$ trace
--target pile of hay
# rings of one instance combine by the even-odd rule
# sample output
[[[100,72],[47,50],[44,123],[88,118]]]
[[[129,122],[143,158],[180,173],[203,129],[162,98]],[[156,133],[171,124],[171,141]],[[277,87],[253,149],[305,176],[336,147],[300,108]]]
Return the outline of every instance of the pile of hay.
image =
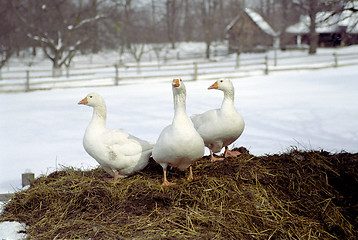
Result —
[[[294,149],[287,153],[258,157],[245,153],[235,159],[231,158],[221,162],[211,163],[206,157],[193,164],[194,181],[188,182],[185,177],[187,173],[171,169],[168,179],[179,184],[164,188],[160,186],[162,179],[162,168],[153,162],[143,171],[133,176],[113,182],[102,181],[106,174],[102,169],[87,171],[72,169],[65,169],[37,179],[28,190],[17,192],[3,210],[0,221],[17,221],[25,223],[29,226],[26,231],[31,239],[72,239],[76,238],[87,239],[187,239],[191,238],[202,239],[357,239],[357,225],[358,154],[343,153],[333,154],[322,151],[299,151]]]

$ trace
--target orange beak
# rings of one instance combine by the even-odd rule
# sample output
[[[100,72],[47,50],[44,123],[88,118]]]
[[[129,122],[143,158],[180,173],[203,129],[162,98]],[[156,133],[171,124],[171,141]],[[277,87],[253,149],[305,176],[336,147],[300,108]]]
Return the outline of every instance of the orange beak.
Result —
[[[173,79],[172,86],[175,87],[179,87],[180,85],[180,79]]]
[[[211,85],[208,89],[218,89],[218,82],[216,81],[215,83]]]
[[[83,99],[79,102],[77,103],[80,104],[87,104],[88,103],[87,98],[86,96],[84,99]]]

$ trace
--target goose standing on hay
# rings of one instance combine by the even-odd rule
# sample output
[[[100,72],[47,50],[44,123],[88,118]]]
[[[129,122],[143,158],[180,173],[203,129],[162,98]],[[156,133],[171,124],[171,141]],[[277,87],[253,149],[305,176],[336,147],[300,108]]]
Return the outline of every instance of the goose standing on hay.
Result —
[[[106,128],[106,105],[104,100],[98,93],[90,93],[82,100],[77,104],[81,104],[93,107],[93,116],[86,130],[83,140],[83,145],[87,153],[97,161],[102,166],[104,170],[112,176],[114,181],[115,180],[126,177],[133,174],[138,171],[142,170],[148,163],[152,150],[154,144],[131,135],[122,130],[110,130]]]
[[[223,147],[225,147],[225,157],[233,156],[234,157],[238,156],[241,153],[237,151],[230,151],[227,146],[231,144],[238,138],[239,138],[243,131],[245,126],[243,118],[237,112],[234,105],[234,88],[232,82],[228,79],[220,79],[210,86],[208,89],[217,89],[224,92],[224,97],[221,108],[210,110],[201,114],[196,114],[191,116],[194,126],[203,139],[206,145],[210,150],[211,163],[219,160],[223,160],[224,158],[215,157],[213,153],[220,152]]]
[[[162,166],[163,170],[164,180],[162,185],[166,186],[174,184],[167,180],[167,167],[171,166],[179,168],[180,170],[184,170],[189,167],[189,175],[188,180],[192,180],[193,177],[191,164],[204,155],[204,148],[205,148],[203,140],[193,126],[192,123],[186,113],[186,89],[184,84],[181,79],[173,79],[172,85],[174,104],[174,117],[171,125],[168,126],[163,129],[153,149],[153,159]]]

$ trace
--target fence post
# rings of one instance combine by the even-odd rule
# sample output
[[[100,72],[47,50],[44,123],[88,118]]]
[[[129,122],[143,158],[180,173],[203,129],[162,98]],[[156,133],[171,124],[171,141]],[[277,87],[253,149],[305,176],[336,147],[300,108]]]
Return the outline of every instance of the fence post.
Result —
[[[116,64],[114,65],[115,69],[115,85],[118,86],[119,78],[119,69],[117,68],[119,68],[118,64]]]
[[[338,67],[338,58],[336,53],[333,53],[334,61],[334,67]]]
[[[239,68],[240,66],[240,53],[238,50],[236,53],[236,57],[235,68]]]
[[[70,72],[70,66],[66,66],[66,78],[69,78]]]
[[[26,70],[26,78],[25,91],[29,91],[30,89],[30,77],[29,70]]]
[[[197,69],[198,71],[197,62],[192,63],[194,64],[194,80],[197,80],[197,76],[198,74]]]
[[[268,57],[266,54],[265,59],[265,72],[264,70],[266,76],[267,74],[268,76],[269,70],[268,61]]]
[[[34,173],[23,173],[22,176],[22,187],[24,187],[31,184],[34,181],[35,175]]]

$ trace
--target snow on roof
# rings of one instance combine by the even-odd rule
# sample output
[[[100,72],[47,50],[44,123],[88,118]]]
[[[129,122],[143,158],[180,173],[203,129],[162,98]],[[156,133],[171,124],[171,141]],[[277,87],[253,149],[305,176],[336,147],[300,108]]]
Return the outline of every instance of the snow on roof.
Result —
[[[317,13],[316,18],[316,33],[328,33],[341,31],[340,30],[341,27],[346,27],[348,33],[358,33],[358,13],[353,12],[346,10],[340,14],[332,15],[332,12],[321,12]],[[306,15],[301,17],[299,22],[286,28],[286,32],[290,33],[299,34],[304,34],[309,33],[310,20],[309,16]]]
[[[308,33],[309,31],[309,17],[307,16],[301,16],[299,22],[290,26],[286,28],[286,32],[289,33],[299,34],[302,33]]]
[[[265,21],[261,15],[251,9],[247,8],[245,8],[245,13],[257,24],[259,28],[269,35],[274,36],[278,36],[279,34],[274,31],[269,24]],[[226,31],[230,30],[240,17],[240,15],[238,15],[235,19],[228,24],[225,30]]]
[[[226,32],[231,29],[236,22],[237,22],[240,17],[240,15],[239,15],[235,17],[235,19],[230,22],[227,26],[225,30],[225,32]]]
[[[345,9],[352,8],[353,8],[357,9],[358,7],[358,1],[356,1],[358,0],[349,2],[345,5]]]
[[[352,33],[358,33],[358,12],[353,12],[346,10],[342,12],[340,20],[340,25],[348,27],[347,28],[347,32]]]
[[[267,22],[263,19],[261,15],[254,11],[249,8],[245,8],[245,11],[249,16],[263,31],[269,35],[274,36],[278,36],[279,34],[275,32]]]

